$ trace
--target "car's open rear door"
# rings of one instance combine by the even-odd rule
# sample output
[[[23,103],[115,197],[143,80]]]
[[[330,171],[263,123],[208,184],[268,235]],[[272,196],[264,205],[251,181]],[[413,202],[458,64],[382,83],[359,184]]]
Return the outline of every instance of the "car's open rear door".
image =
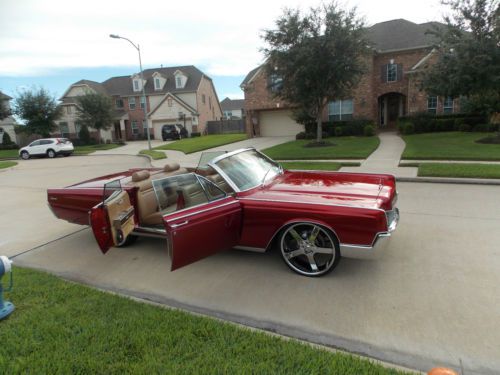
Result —
[[[97,242],[102,252],[106,253],[110,247],[118,246],[124,243],[127,237],[133,230],[135,226],[134,213],[134,209],[130,202],[129,196],[127,192],[122,190],[119,182],[113,181],[116,185],[106,184],[104,187],[104,193],[103,202],[92,208],[90,212],[90,224]]]
[[[229,249],[237,245],[240,235],[242,211],[240,202],[233,197],[229,196],[222,199],[169,214],[163,218],[168,237],[169,253],[172,261],[171,270],[175,270],[221,251]]]

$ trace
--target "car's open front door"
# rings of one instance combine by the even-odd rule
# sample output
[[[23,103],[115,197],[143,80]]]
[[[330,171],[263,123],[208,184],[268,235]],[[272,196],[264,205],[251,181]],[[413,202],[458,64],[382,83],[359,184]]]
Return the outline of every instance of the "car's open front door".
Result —
[[[106,253],[110,247],[122,245],[135,227],[134,213],[134,209],[130,202],[129,196],[127,192],[122,190],[118,179],[109,183],[104,186],[103,202],[92,208],[90,212],[90,224],[97,242],[102,252]]]
[[[171,271],[197,261],[221,251],[229,249],[237,245],[239,240],[241,229],[242,210],[240,202],[233,197],[228,195],[214,184],[204,178],[192,173],[169,177],[153,182],[159,205],[162,210],[164,225],[167,233],[169,253],[172,261]]]

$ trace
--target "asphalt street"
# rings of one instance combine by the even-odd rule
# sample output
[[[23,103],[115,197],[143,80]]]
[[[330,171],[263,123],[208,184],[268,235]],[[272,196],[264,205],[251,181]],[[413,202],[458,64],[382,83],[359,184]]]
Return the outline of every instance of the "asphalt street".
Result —
[[[375,260],[343,259],[333,273],[321,278],[308,278],[292,273],[281,260],[277,251],[260,254],[233,250],[216,255],[171,273],[165,241],[142,238],[128,248],[114,249],[102,256],[89,229],[56,220],[46,206],[45,187],[65,185],[126,167],[143,165],[147,161],[136,157],[97,156],[89,157],[29,161],[12,170],[0,173],[1,219],[0,253],[12,256],[39,245],[36,249],[15,257],[15,264],[46,270],[72,280],[213,316],[344,349],[424,371],[438,365],[447,365],[458,369],[462,366],[465,374],[500,374],[500,246],[500,186],[403,183],[398,184],[401,222],[384,253]],[[51,162],[64,163],[60,168]],[[46,164],[47,172],[40,168]]]

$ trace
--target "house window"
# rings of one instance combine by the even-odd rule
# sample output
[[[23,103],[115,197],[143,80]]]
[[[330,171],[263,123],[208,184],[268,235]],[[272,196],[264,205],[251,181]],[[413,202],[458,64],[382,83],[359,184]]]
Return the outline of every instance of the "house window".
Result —
[[[398,71],[397,66],[397,64],[387,64],[387,82],[394,82],[398,80],[398,76],[397,71]]]
[[[146,97],[142,96],[140,98],[140,107],[141,109],[145,109],[146,105],[145,104],[145,98]]]
[[[132,134],[134,135],[138,135],[139,133],[139,131],[138,122],[134,120],[131,122],[131,126]]]
[[[157,76],[154,80],[155,90],[159,90],[161,89],[161,85],[160,80]]]
[[[443,104],[443,113],[447,114],[448,113],[453,113],[454,101],[453,97],[449,96],[447,97],[445,97]]]
[[[139,91],[139,82],[138,80],[134,80],[133,83],[134,92],[135,91]]]
[[[269,79],[268,88],[269,88],[271,92],[276,92],[274,93],[280,92],[283,86],[283,81],[282,77],[274,73],[270,75]]]
[[[437,112],[437,96],[428,96],[427,101],[427,112],[430,113],[436,114]]]
[[[169,98],[167,99],[168,107],[172,107],[173,106],[173,102],[172,98]]]
[[[182,88],[182,77],[180,76],[176,76],[176,88]]]
[[[354,100],[350,99],[345,100],[339,100],[328,103],[329,121],[345,121],[352,120],[353,116],[353,101]]]
[[[123,99],[117,99],[116,98],[115,103],[116,108],[123,108],[124,106],[124,104]]]
[[[136,104],[135,97],[129,97],[128,101],[129,103],[129,109],[131,110],[135,110],[136,106]]]
[[[202,103],[205,104],[206,103],[206,99],[205,94],[202,94]]]
[[[60,122],[59,124],[59,128],[61,136],[61,137],[65,138],[69,137],[69,127],[67,122]]]
[[[66,106],[66,108],[67,114],[71,114],[72,112],[72,106]]]
[[[224,111],[224,116],[229,119],[232,117],[232,111]]]

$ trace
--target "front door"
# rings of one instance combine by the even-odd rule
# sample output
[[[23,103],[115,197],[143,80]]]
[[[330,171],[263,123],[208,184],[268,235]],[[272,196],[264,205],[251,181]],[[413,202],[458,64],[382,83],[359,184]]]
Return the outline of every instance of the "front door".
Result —
[[[172,263],[170,267],[172,271],[197,261],[221,251],[227,250],[237,245],[239,240],[241,229],[242,208],[240,202],[233,197],[228,195],[211,182],[200,176],[192,173],[155,180],[153,184],[159,205],[163,212],[163,221],[167,234],[168,248]]]

